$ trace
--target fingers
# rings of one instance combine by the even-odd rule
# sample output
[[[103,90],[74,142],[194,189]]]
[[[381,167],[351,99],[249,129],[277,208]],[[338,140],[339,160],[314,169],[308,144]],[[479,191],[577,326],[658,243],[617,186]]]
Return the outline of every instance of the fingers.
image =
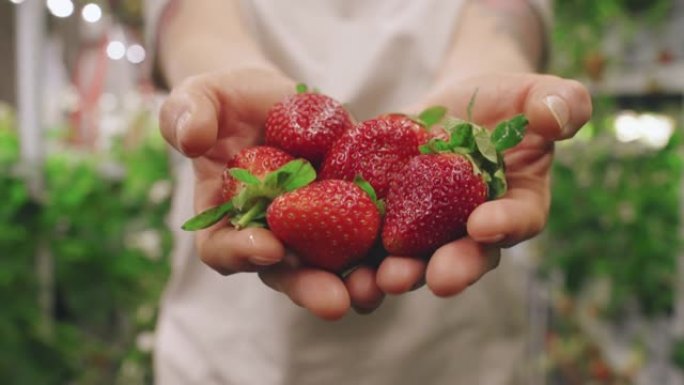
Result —
[[[258,274],[264,283],[273,289],[281,292],[288,296],[294,303],[309,310],[313,314],[325,320],[337,320],[344,316],[351,306],[350,294],[341,279],[332,273],[317,269],[292,267],[285,264],[280,264]]]
[[[590,119],[592,111],[591,97],[587,89],[580,82],[549,76],[535,77],[525,101],[524,112],[530,122],[529,129],[550,140],[557,140],[571,138]]]
[[[466,288],[481,278],[484,274],[498,266],[500,255],[499,249],[493,248],[487,248],[469,238],[462,238],[439,248],[432,256],[426,270],[426,279],[427,285],[434,294],[441,297],[453,296],[460,293]]]
[[[469,236],[476,241],[485,244],[493,244],[503,247],[509,247],[528,239],[540,233],[545,225],[548,213],[548,207],[539,196],[536,191],[523,189],[514,189],[502,198],[484,203],[473,211],[468,220],[467,229]]]
[[[486,202],[476,208],[468,218],[467,227],[468,235],[477,242],[488,244],[494,244],[501,247],[509,247],[535,236],[542,231],[546,223],[550,206],[550,178],[548,174],[551,159],[551,155],[547,154],[527,163],[525,172],[511,172],[507,177],[509,189],[502,198]]]
[[[427,105],[442,104],[449,106],[454,114],[465,117],[470,100],[475,96],[475,100],[472,111],[474,121],[484,125],[493,125],[516,114],[524,113],[530,121],[529,130],[538,134],[548,140],[559,140],[572,137],[590,118],[592,110],[591,98],[587,89],[579,82],[549,75],[529,74],[488,74],[472,78],[456,85],[443,86],[428,97]]]
[[[375,270],[367,266],[359,266],[344,279],[346,287],[349,293],[352,305],[355,311],[360,314],[368,314],[380,306],[384,299],[385,295],[376,282],[376,274]]]
[[[220,224],[209,229],[202,231],[197,234],[198,251],[201,259],[204,263],[220,273],[226,275],[238,272],[263,270],[267,266],[280,262],[284,257],[285,251],[283,246],[269,230],[258,228],[250,228],[238,230]]]
[[[295,92],[294,82],[280,74],[269,70],[259,69],[241,70],[242,71],[208,73],[188,78],[174,89],[164,103],[160,111],[160,129],[167,142],[179,151],[189,157],[196,157],[205,153],[213,147],[219,138],[225,137],[258,135],[257,129],[265,119],[268,109],[286,95]]]
[[[380,289],[386,293],[396,295],[402,294],[412,290],[423,284],[426,265],[425,261],[417,258],[407,257],[389,256],[383,260],[378,270],[376,281]]]
[[[193,157],[201,155],[211,148],[217,140],[220,109],[219,96],[208,84],[211,80],[207,75],[191,78],[178,87],[176,87],[164,103],[160,111],[160,127],[162,134],[168,143],[186,156]]]

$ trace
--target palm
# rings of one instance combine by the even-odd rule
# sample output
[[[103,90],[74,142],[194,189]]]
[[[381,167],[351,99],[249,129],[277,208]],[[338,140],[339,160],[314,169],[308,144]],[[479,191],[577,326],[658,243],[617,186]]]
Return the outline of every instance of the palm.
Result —
[[[578,83],[550,76],[514,74],[490,74],[460,81],[456,84],[446,84],[427,98],[422,105],[444,105],[456,116],[466,118],[469,103],[475,94],[471,118],[477,124],[491,128],[501,121],[523,112],[530,121],[524,141],[504,153],[508,190],[502,198],[487,202],[478,207],[470,216],[467,224],[468,236],[443,246],[434,253],[428,264],[400,257],[390,257],[383,262],[378,271],[378,280],[383,290],[397,294],[403,292],[424,275],[428,285],[435,294],[442,296],[455,295],[499,264],[500,248],[514,245],[539,233],[545,224],[550,200],[549,177],[553,154],[553,141],[570,137],[591,115],[591,103],[587,91]],[[567,120],[561,127],[557,118],[544,102],[551,95],[559,96],[568,103]],[[403,283],[392,277],[397,265],[402,265],[405,279]]]

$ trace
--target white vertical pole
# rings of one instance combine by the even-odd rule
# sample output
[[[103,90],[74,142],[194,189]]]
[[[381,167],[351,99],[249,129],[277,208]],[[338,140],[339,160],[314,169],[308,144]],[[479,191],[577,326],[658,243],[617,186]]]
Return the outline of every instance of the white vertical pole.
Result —
[[[27,171],[27,182],[31,193],[34,199],[40,200],[43,192],[42,164],[44,151],[42,129],[42,110],[43,106],[41,88],[43,82],[42,73],[43,62],[41,56],[44,46],[45,22],[45,2],[38,0],[27,0],[16,6],[16,64],[17,72],[16,83],[20,145],[22,166],[23,170]],[[42,328],[45,333],[50,334],[52,330],[52,318],[54,307],[54,274],[53,261],[44,239],[38,239],[37,255],[35,263],[39,286],[38,302],[42,313]]]

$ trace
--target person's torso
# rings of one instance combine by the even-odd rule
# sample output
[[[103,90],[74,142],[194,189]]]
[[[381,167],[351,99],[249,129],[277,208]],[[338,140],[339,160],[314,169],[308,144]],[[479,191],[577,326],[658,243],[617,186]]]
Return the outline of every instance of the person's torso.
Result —
[[[507,263],[459,296],[447,299],[437,298],[424,288],[403,296],[388,298],[375,313],[363,316],[351,312],[338,322],[322,322],[291,303],[286,297],[269,289],[253,273],[223,277],[201,264],[194,251],[191,234],[177,232],[172,279],[167,289],[159,325],[157,351],[157,382],[162,385],[178,384],[299,385],[317,384],[394,385],[433,384],[510,384],[523,350],[524,318],[523,283]],[[382,112],[393,111],[417,102],[433,81],[449,43],[463,1],[423,0],[307,0],[301,1],[243,0],[243,8],[253,34],[267,56],[294,79],[307,83],[345,103],[359,120]],[[176,230],[182,221],[192,215],[192,170],[185,162],[179,169],[179,182],[171,223]]]

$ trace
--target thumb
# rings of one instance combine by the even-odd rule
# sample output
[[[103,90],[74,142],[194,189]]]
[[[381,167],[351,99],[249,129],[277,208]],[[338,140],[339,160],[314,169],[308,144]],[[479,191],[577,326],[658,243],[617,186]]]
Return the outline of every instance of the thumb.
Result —
[[[528,74],[487,74],[465,80],[455,85],[442,86],[439,90],[430,94],[427,105],[438,104],[446,105],[453,114],[466,117],[469,103],[474,96],[472,119],[479,124],[491,125],[517,114],[525,114],[529,121],[529,130],[548,140],[560,140],[570,138],[590,119],[592,110],[591,98],[587,89],[579,82],[550,75]]]
[[[247,70],[230,72],[214,72],[190,77],[173,89],[161,107],[159,117],[161,133],[167,142],[180,152],[189,157],[201,156],[213,147],[219,138],[230,135],[244,125],[261,126],[270,107],[288,94],[294,92],[296,86],[294,82],[275,72],[260,70]]]

